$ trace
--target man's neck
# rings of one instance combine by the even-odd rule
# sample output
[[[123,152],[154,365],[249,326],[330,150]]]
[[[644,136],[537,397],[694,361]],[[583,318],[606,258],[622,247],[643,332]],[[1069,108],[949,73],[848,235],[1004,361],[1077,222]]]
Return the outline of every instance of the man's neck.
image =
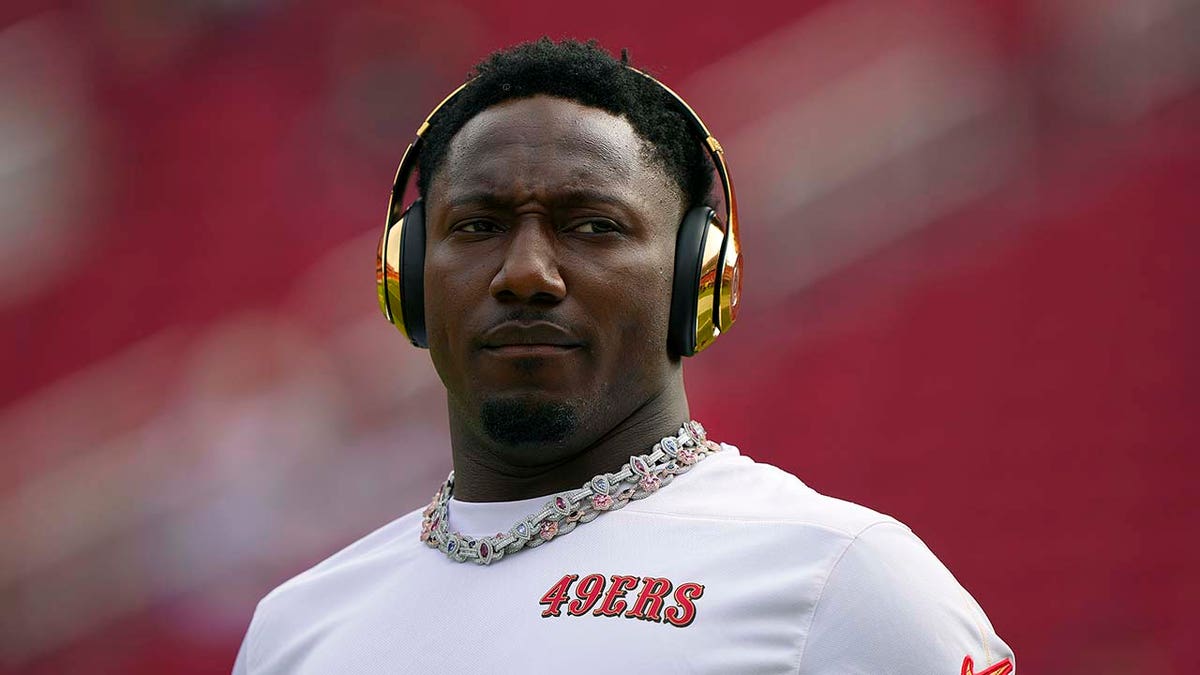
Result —
[[[689,418],[687,399],[680,387],[655,396],[604,432],[595,440],[568,454],[565,459],[534,466],[519,466],[505,460],[505,453],[487,439],[481,438],[451,410],[450,425],[455,474],[454,497],[463,501],[479,502],[510,501],[537,497],[579,487],[598,474],[616,472],[632,455],[647,454],[662,437],[674,433],[682,422]]]

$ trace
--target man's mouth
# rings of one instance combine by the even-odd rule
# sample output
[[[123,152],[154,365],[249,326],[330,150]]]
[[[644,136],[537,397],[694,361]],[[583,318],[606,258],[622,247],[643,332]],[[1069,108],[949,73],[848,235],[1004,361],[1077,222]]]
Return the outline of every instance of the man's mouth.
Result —
[[[485,352],[495,356],[511,358],[529,358],[534,357],[541,358],[565,355],[580,349],[580,346],[570,346],[546,344],[512,344],[482,348]]]
[[[479,341],[480,347],[483,351],[497,356],[514,357],[544,357],[568,354],[583,347],[583,342],[566,329],[556,324],[544,321],[525,322],[509,321],[500,324],[486,331]]]

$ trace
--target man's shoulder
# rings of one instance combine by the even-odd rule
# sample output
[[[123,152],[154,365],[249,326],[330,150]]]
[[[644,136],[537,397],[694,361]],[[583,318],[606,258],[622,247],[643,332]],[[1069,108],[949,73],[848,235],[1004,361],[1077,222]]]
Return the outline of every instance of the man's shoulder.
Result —
[[[750,459],[733,446],[725,444],[725,450],[710,457],[694,469],[695,476],[686,474],[676,479],[678,484],[662,491],[655,499],[631,503],[629,510],[693,518],[771,523],[827,530],[831,535],[852,539],[874,525],[885,523],[905,527],[895,519],[862,505],[821,494],[784,469]]]
[[[374,583],[397,559],[414,553],[422,512],[415,510],[390,522],[350,544],[331,556],[284,582],[265,595],[258,603],[238,657],[238,665],[245,673],[250,664],[260,663],[271,646],[278,644],[271,636],[294,634],[313,622],[314,618],[327,615],[338,607],[353,607],[371,594]]]
[[[813,571],[817,584],[805,584],[808,628],[803,647],[803,670],[871,672],[956,672],[967,656],[976,664],[1007,664],[1011,672],[1012,650],[1000,639],[981,608],[945,566],[907,526],[892,517],[854,503],[821,494],[784,469],[751,460],[730,446],[696,466],[695,476],[681,475],[680,485],[667,488],[653,498],[627,506],[659,515],[770,526],[770,550],[792,555],[755,556],[756,564]]]
[[[332,577],[354,577],[359,570],[365,571],[371,569],[384,560],[400,555],[416,541],[422,513],[417,509],[393,520],[362,537],[320,562],[282,583],[264,597],[260,604],[260,611],[262,606],[275,603],[283,596],[297,593]]]

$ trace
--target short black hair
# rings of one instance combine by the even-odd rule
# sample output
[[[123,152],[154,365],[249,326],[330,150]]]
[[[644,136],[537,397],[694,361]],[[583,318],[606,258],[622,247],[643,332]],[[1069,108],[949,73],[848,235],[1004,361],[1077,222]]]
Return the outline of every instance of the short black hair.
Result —
[[[585,43],[573,40],[554,41],[544,37],[536,41],[524,43],[494,53],[474,67],[468,87],[435,115],[425,136],[419,160],[418,188],[422,197],[426,196],[432,178],[444,160],[453,136],[475,115],[500,102],[543,94],[570,100],[624,117],[646,144],[652,158],[679,187],[689,206],[709,204],[713,180],[713,168],[699,137],[675,99],[658,85],[626,67],[627,54],[619,61],[592,41]]]

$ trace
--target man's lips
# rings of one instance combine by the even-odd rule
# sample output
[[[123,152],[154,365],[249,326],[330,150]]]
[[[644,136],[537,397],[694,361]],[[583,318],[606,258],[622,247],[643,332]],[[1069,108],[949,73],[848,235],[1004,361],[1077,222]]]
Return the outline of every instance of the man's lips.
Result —
[[[520,357],[547,357],[565,354],[576,351],[580,347],[574,346],[564,346],[540,344],[529,344],[527,345],[507,345],[495,347],[484,347],[483,352],[496,356],[519,358]]]
[[[501,356],[550,356],[568,353],[582,347],[584,343],[569,331],[553,323],[542,321],[529,322],[509,321],[498,325],[485,332],[479,341],[480,348],[485,352]]]

